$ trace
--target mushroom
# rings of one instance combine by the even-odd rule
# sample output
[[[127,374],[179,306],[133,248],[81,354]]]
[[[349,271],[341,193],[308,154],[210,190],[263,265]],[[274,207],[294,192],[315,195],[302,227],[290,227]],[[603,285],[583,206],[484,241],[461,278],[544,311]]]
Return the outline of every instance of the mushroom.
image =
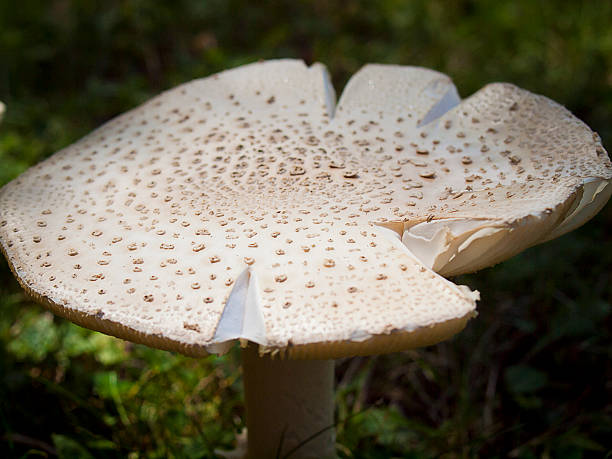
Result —
[[[2,120],[4,115],[5,109],[5,105],[0,100],[0,123]]]
[[[336,107],[334,92],[323,65],[282,59],[248,65],[175,87],[115,119],[22,174],[0,190],[0,244],[12,270],[27,292],[54,312],[81,325],[128,340],[197,357],[226,351],[237,339],[244,345],[244,373],[250,458],[292,453],[292,457],[333,457],[333,358],[390,352],[437,343],[459,332],[474,315],[478,294],[441,277],[474,271],[501,261],[533,245],[558,236],[581,225],[601,209],[612,192],[612,167],[598,136],[560,105],[509,84],[490,84],[462,102],[449,77],[434,71],[413,67],[367,65],[350,80]]]

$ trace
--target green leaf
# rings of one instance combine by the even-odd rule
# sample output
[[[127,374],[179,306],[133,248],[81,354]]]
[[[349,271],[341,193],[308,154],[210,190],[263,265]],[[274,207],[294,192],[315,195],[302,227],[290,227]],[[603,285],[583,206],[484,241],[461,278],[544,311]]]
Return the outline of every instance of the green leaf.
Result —
[[[12,339],[7,346],[10,353],[20,360],[26,360],[30,359],[36,362],[40,362],[46,357],[49,352],[53,352],[59,344],[58,333],[57,329],[53,322],[53,315],[49,312],[38,310],[29,310],[12,325],[11,330]]]
[[[96,359],[101,363],[108,366],[116,364],[124,361],[127,359],[128,355],[125,350],[125,342],[116,338],[100,333],[93,333],[90,338],[96,352]]]
[[[507,387],[510,392],[516,395],[532,393],[540,389],[546,385],[548,380],[546,373],[525,365],[517,365],[506,368],[504,379]]]
[[[91,339],[92,332],[76,325],[69,324],[66,328],[66,332],[62,341],[62,351],[65,352],[67,357],[75,357],[84,354],[92,353],[95,349],[94,344]]]
[[[126,410],[124,406],[122,397],[129,391],[133,384],[131,381],[119,380],[117,372],[113,371],[107,372],[97,372],[94,376],[94,388],[99,395],[104,398],[113,400],[119,414],[121,420],[124,425],[131,424]]]
[[[53,434],[52,439],[58,455],[59,459],[93,459],[93,455],[83,446],[73,439],[63,435],[57,434]]]

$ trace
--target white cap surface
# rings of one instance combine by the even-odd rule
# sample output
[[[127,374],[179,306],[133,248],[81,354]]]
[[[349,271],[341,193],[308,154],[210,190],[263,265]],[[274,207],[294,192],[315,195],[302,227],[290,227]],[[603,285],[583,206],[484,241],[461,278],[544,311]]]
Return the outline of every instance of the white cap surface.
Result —
[[[176,87],[110,122],[36,166],[0,190],[0,243],[23,287],[56,312],[86,326],[138,342],[195,355],[220,351],[234,339],[251,340],[270,350],[289,350],[289,356],[322,358],[382,352],[437,342],[459,331],[474,312],[477,293],[455,285],[434,273],[452,274],[475,270],[506,258],[527,247],[580,225],[602,207],[610,193],[611,165],[599,141],[587,127],[556,103],[509,85],[490,85],[461,103],[449,78],[434,71],[412,67],[367,66],[351,79],[337,107],[324,67],[285,60],[252,64]]]

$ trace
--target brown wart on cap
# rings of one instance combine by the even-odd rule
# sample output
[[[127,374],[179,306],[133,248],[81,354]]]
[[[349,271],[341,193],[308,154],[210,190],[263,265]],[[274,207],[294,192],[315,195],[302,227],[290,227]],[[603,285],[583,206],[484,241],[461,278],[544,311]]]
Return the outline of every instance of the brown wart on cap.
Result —
[[[472,271],[499,262],[530,246],[573,229],[598,212],[611,194],[612,167],[598,137],[565,109],[547,99],[506,84],[492,84],[462,102],[449,77],[430,70],[412,67],[368,65],[351,79],[338,104],[325,69],[319,63],[309,67],[298,61],[280,60],[249,65],[181,85],[115,119],[31,169],[0,190],[0,244],[16,276],[26,290],[57,313],[87,327],[130,340],[195,356],[226,350],[235,340],[254,342],[245,353],[245,376],[250,455],[257,458],[272,454],[284,433],[284,453],[333,423],[333,361],[293,362],[270,358],[321,359],[389,352],[436,343],[460,331],[474,312],[477,295],[438,276]],[[333,432],[330,428],[299,450],[305,457],[333,455]],[[300,403],[279,403],[292,398]]]

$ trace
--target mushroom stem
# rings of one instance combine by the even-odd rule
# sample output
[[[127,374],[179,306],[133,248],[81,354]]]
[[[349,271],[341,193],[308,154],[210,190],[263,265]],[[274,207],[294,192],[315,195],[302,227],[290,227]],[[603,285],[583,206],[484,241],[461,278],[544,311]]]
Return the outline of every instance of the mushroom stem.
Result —
[[[259,356],[257,346],[250,344],[243,352],[243,363],[248,441],[248,458],[335,458],[334,401],[334,360],[297,360],[273,359],[266,355]]]

